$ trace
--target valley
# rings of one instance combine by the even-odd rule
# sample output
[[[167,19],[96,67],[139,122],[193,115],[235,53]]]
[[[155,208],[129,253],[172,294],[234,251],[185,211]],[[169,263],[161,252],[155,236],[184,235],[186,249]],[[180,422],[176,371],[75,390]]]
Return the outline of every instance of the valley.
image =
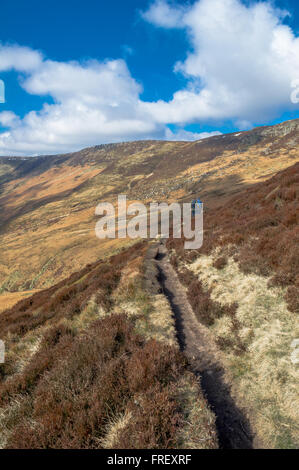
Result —
[[[97,240],[94,231],[96,221],[95,208],[100,201],[116,203],[118,194],[126,194],[129,202],[137,200],[146,203],[153,202],[187,202],[198,196],[204,201],[206,210],[213,210],[235,193],[257,182],[264,180],[298,161],[298,134],[299,120],[294,120],[272,127],[259,128],[246,132],[213,137],[195,142],[170,142],[146,141],[98,146],[67,155],[21,158],[0,158],[0,292],[19,292],[49,287],[89,263],[117,251],[120,247],[130,245],[130,240]]]
[[[264,128],[192,142],[168,142],[148,141],[98,146],[68,155],[25,158],[0,157],[1,250],[0,255],[0,330],[7,349],[5,364],[0,365],[0,447],[5,448],[176,448],[180,449],[253,448],[298,448],[298,364],[292,360],[292,345],[298,336],[297,322],[299,290],[298,266],[299,120]],[[204,244],[199,250],[183,250],[184,239],[153,240],[97,239],[94,230],[96,221],[95,208],[100,201],[117,203],[118,194],[127,194],[128,202],[187,202],[198,196],[204,201]]]

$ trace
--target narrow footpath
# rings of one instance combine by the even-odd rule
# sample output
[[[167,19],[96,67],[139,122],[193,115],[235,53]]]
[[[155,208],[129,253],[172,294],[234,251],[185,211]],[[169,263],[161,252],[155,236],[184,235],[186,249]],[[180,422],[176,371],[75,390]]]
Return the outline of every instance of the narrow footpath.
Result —
[[[242,412],[236,405],[230,393],[229,387],[223,380],[224,372],[219,359],[219,352],[208,329],[203,325],[199,323],[188,301],[185,289],[181,284],[175,271],[169,261],[166,246],[162,242],[156,249],[152,251],[158,272],[158,280],[161,289],[168,299],[174,315],[179,346],[188,359],[192,371],[200,380],[202,389],[211,408],[216,416],[216,424],[220,448],[227,449],[253,449],[253,438],[249,423]]]

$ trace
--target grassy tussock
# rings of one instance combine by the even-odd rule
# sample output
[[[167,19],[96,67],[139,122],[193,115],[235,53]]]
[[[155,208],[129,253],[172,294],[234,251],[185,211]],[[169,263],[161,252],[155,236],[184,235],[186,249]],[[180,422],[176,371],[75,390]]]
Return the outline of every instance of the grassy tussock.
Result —
[[[121,438],[123,430],[127,427],[133,416],[131,411],[126,410],[124,413],[110,420],[105,431],[104,437],[99,441],[100,445],[103,449],[111,449],[116,448],[116,444]]]
[[[200,278],[205,288],[209,290],[212,299],[224,307],[233,303],[238,305],[235,315],[239,325],[238,337],[235,333],[233,322],[229,315],[225,315],[215,321],[212,330],[225,356],[225,360],[232,376],[234,389],[237,393],[239,401],[246,405],[250,412],[251,418],[259,435],[267,447],[289,448],[298,446],[297,426],[299,405],[297,392],[298,368],[291,361],[291,344],[293,339],[299,337],[299,331],[294,324],[294,314],[289,311],[284,297],[285,289],[278,287],[269,288],[268,278],[252,274],[244,274],[234,260],[230,258],[226,266],[220,271],[213,266],[216,256],[203,256],[190,265],[190,269]],[[240,337],[245,349],[243,354],[238,356],[235,349],[235,343],[239,342]]]
[[[149,294],[144,286],[144,280],[143,267],[144,259],[141,257],[134,260],[126,268],[123,272],[119,285],[113,294],[114,304],[113,310],[119,313],[123,313],[130,317],[137,317],[136,326],[138,332],[148,339],[153,338],[169,345],[177,347],[175,324],[172,311],[167,298],[162,294]]]
[[[147,331],[145,331],[145,335],[152,337],[159,341],[164,342],[171,346],[177,346],[176,331],[175,326],[175,322],[171,308],[167,299],[164,294],[158,294],[153,297],[152,302],[152,309],[149,315],[148,324],[149,322],[149,327]]]
[[[201,392],[199,384],[192,374],[185,374],[180,381],[177,392],[177,398],[182,408],[186,424],[179,432],[179,436],[180,448],[187,449],[214,449],[218,447],[217,437],[215,429],[215,416],[207,406],[206,401]]]

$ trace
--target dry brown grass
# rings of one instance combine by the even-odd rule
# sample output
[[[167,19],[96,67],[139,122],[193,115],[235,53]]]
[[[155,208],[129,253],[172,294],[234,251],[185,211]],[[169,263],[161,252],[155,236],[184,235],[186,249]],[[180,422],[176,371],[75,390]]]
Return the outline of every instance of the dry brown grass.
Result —
[[[237,340],[232,321],[230,316],[224,316],[215,321],[212,328],[215,337],[222,340],[221,344],[228,345],[224,348],[223,353],[227,367],[230,372],[233,389],[240,404],[246,405],[258,436],[266,447],[287,448],[298,446],[298,414],[299,406],[297,390],[298,376],[298,368],[291,361],[291,342],[299,336],[299,331],[294,320],[294,314],[288,310],[284,297],[284,289],[279,287],[269,288],[267,278],[252,274],[244,274],[233,259],[229,259],[227,266],[220,271],[213,266],[217,254],[199,257],[190,267],[200,278],[206,288],[211,289],[211,298],[223,306],[238,303],[236,315],[240,327],[239,335],[246,347],[246,353],[240,356],[236,355],[233,347]]]
[[[26,177],[16,179],[10,182],[5,186],[5,190],[1,196],[1,203],[5,203],[8,207],[12,208],[29,200],[40,199],[49,196],[56,195],[77,187],[84,182],[100,173],[101,169],[89,166],[90,165],[71,167],[73,166],[63,165],[57,168],[52,168],[36,176],[35,175],[30,178]]]
[[[208,254],[218,246],[225,248],[231,247],[231,252],[239,263],[240,268],[246,273],[253,273],[271,277],[270,285],[279,285],[287,288],[286,299],[290,310],[298,312],[299,306],[298,302],[299,294],[298,276],[299,266],[299,231],[298,227],[299,173],[299,162],[270,179],[238,194],[227,203],[223,204],[217,211],[208,211],[205,216],[204,244],[200,250],[186,253],[183,248],[183,239],[169,240],[168,247],[175,249],[177,257],[190,261],[200,253]],[[236,251],[233,246],[239,247]]]
[[[207,406],[206,401],[202,394],[199,383],[192,374],[185,374],[180,381],[177,393],[177,398],[181,406],[185,416],[185,420],[186,424],[179,430],[179,446],[183,449],[214,449],[218,448],[218,443],[215,425],[215,416]]]
[[[175,342],[172,314],[166,299],[161,295],[150,297],[144,290],[142,282],[144,255],[147,247],[141,243],[103,262],[93,264],[50,289],[20,302],[13,309],[2,314],[2,326],[8,351],[8,362],[1,366],[0,397],[1,447],[22,448],[154,448],[181,447],[191,442],[200,448],[209,448],[217,446],[213,416],[200,392],[199,385],[186,369],[186,362]],[[126,312],[125,305],[132,305],[133,312]],[[196,442],[196,426],[201,425]]]
[[[105,431],[104,437],[100,440],[100,444],[103,449],[111,449],[116,448],[116,444],[121,440],[121,435],[133,417],[132,412],[127,410],[122,414],[117,416],[110,420]]]
[[[1,292],[50,287],[47,291],[40,292],[0,314],[0,326],[10,349],[8,363],[2,368],[1,399],[3,404],[0,417],[3,424],[2,445],[8,440],[10,446],[96,447],[113,445],[155,447],[178,445],[178,430],[182,431],[183,441],[199,447],[216,445],[212,422],[212,416],[185,377],[186,369],[174,340],[174,328],[170,307],[162,295],[151,296],[144,291],[139,271],[142,255],[137,245],[109,260],[109,255],[132,243],[127,240],[98,241],[94,234],[94,207],[102,200],[114,202],[117,194],[127,192],[130,200],[193,198],[194,194],[199,192],[209,207],[236,191],[288,166],[291,159],[298,160],[298,150],[291,144],[297,135],[263,137],[260,141],[252,131],[239,137],[227,136],[197,143],[140,142],[88,149],[69,156],[37,159],[33,168],[30,160],[13,173],[3,165],[1,184],[1,243],[6,251],[0,253],[0,273]],[[287,256],[280,257],[287,247],[294,246],[296,217],[295,209],[296,191],[288,186],[294,182],[287,178],[282,181],[267,182],[258,194],[255,189],[234,200],[233,205],[223,211],[221,220],[210,213],[206,221],[209,254],[215,248],[216,242],[226,246],[233,233],[233,243],[239,246],[240,265],[277,273],[272,283],[287,286],[287,303],[296,311],[296,256],[292,247]],[[211,328],[222,328],[225,350],[225,328],[231,328],[248,348],[244,355],[237,355],[235,369],[242,372],[252,339],[252,333],[239,326],[238,311],[228,318],[226,302],[207,297],[203,288],[196,283],[197,298],[205,299]],[[258,222],[253,226],[253,235],[264,232],[258,245],[249,237],[252,256],[248,256],[249,251],[238,228],[252,227],[252,221]],[[106,385],[97,364],[98,354],[102,355],[102,366],[107,372]],[[97,389],[92,381],[88,393],[81,385],[89,382],[91,376],[98,380]],[[235,214],[248,213],[248,219],[235,223]],[[71,272],[79,271],[87,262],[93,264],[64,281]],[[121,338],[109,335],[117,326],[122,332]],[[107,332],[104,347],[99,338],[103,328]],[[78,393],[76,399],[64,384],[70,384]],[[285,433],[278,438],[286,447],[289,437]],[[223,223],[225,227],[214,235],[211,230]],[[185,397],[177,393],[183,381]],[[281,243],[268,243],[276,234]],[[55,389],[60,397],[61,407],[57,407]],[[115,375],[120,369],[123,374],[119,383]],[[203,404],[203,413],[199,412],[196,400]],[[221,264],[220,276],[229,267]],[[266,211],[258,205],[265,199]],[[157,378],[157,367],[164,372]],[[203,424],[199,435],[194,431]],[[99,337],[93,335],[94,324]],[[83,360],[87,360],[88,368],[83,367]],[[281,370],[279,380],[285,380]],[[252,212],[247,208],[249,198]],[[197,315],[203,318],[203,309]],[[137,389],[132,392],[132,382]]]
[[[6,292],[0,295],[0,313],[6,310],[11,308],[24,298],[31,296],[36,292],[38,291],[35,290],[31,290],[33,291],[14,292],[10,293],[11,292]]]
[[[22,291],[35,288],[47,288],[70,275],[74,271],[79,270],[87,263],[93,263],[100,257],[108,256],[122,246],[128,246],[129,240],[111,240],[99,241],[94,234],[95,219],[94,210],[99,201],[115,202],[117,194],[126,193],[129,200],[191,200],[198,192],[205,201],[205,207],[213,207],[241,188],[266,179],[272,174],[287,167],[292,161],[298,161],[298,151],[292,143],[296,141],[296,135],[283,136],[278,133],[270,137],[264,136],[261,140],[253,138],[250,142],[252,132],[210,139],[199,142],[137,142],[84,150],[67,156],[37,158],[33,166],[33,159],[25,160],[18,170],[7,172],[8,182],[1,184],[0,212],[1,224],[1,244],[6,250],[0,250],[0,288],[4,291]],[[9,165],[18,166],[15,162],[1,160],[0,166],[5,174]]]
[[[256,445],[272,448],[298,448],[298,397],[296,385],[298,381],[298,366],[291,361],[292,344],[299,334],[296,321],[296,313],[298,309],[298,258],[298,225],[299,167],[297,163],[266,181],[238,194],[216,212],[207,211],[205,218],[205,233],[203,246],[199,251],[186,252],[183,248],[183,240],[170,240],[167,245],[172,252],[172,263],[178,271],[182,282],[190,286],[188,290],[189,299],[199,320],[208,325],[220,349],[236,401],[240,407],[245,407],[252,426],[257,436]],[[236,305],[233,313],[229,311],[232,305]]]
[[[134,426],[125,438],[123,430],[120,441],[125,440],[121,447],[130,447],[130,441],[137,447],[161,447],[173,445],[175,441],[176,425],[180,419],[176,404],[172,395],[172,386],[180,375],[184,364],[178,353],[159,345],[153,341],[146,343],[133,333],[133,326],[124,317],[113,316],[93,323],[90,328],[73,340],[68,331],[60,329],[59,337],[51,331],[46,340],[51,350],[40,351],[34,362],[25,368],[17,389],[18,393],[30,395],[32,413],[23,415],[8,438],[8,447],[35,448],[62,448],[98,448],[100,440],[107,432],[106,423],[117,416],[129,407],[134,410]],[[143,417],[143,412],[148,417],[149,413],[156,424],[154,428],[149,427]],[[13,393],[8,383],[1,391],[2,398]],[[144,408],[139,409],[135,404],[137,400],[144,401]],[[162,401],[159,411],[159,396]],[[173,410],[170,416],[165,412]],[[42,371],[49,371],[45,375]],[[45,342],[42,348],[47,347]]]

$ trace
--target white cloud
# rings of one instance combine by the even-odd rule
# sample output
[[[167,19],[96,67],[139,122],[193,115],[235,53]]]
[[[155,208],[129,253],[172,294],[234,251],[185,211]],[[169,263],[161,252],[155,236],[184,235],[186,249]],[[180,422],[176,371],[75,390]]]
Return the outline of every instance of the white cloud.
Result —
[[[145,107],[159,122],[180,123],[231,119],[241,123],[264,122],[283,109],[291,108],[290,89],[292,80],[299,76],[299,40],[288,26],[281,23],[286,13],[273,8],[269,2],[250,3],[249,7],[237,0],[200,0],[191,5],[183,15],[180,7],[169,6],[167,2],[159,0],[142,16],[157,26],[185,28],[190,39],[191,47],[185,61],[175,64],[175,71],[184,74],[188,80],[188,85],[185,89],[177,91],[170,102],[161,101],[146,104]],[[171,19],[180,16],[180,22],[172,21],[165,24],[165,11]]]
[[[67,63],[44,60],[35,69],[31,69],[21,78],[21,85],[28,93],[36,95],[50,95],[55,104],[45,104],[40,112],[31,111],[21,120],[4,113],[0,114],[0,124],[11,128],[0,135],[0,153],[5,154],[33,153],[37,152],[44,153],[62,152],[81,148],[85,146],[117,141],[143,138],[164,137],[164,126],[156,122],[153,118],[141,105],[139,98],[142,88],[131,76],[124,60],[113,60],[102,62],[92,61],[82,64],[78,62],[71,62]],[[15,51],[11,48],[12,58],[16,57]],[[15,66],[11,58],[11,67],[17,68],[18,62]],[[23,71],[26,66],[24,61],[21,65]],[[0,50],[0,65],[3,60]]]
[[[165,136],[166,140],[175,141],[194,141],[203,139],[211,137],[218,135],[221,135],[221,132],[217,131],[207,132],[203,132],[199,133],[183,130],[185,129],[180,129],[174,132],[171,131],[171,129],[167,128],[165,134]]]
[[[186,10],[186,7],[178,6],[175,8],[171,7],[168,3],[163,0],[158,0],[153,3],[147,11],[142,13],[142,16],[145,20],[158,26],[167,28],[180,27],[184,14]]]
[[[182,128],[189,123],[218,123],[226,120],[233,121],[240,129],[250,128],[253,123],[262,123],[295,106],[291,101],[292,83],[299,78],[299,39],[291,29],[282,23],[285,13],[272,7],[270,3],[262,2],[245,4],[238,0],[198,0],[183,7],[163,0],[156,0],[143,15],[144,19],[157,26],[165,28],[181,28],[185,30],[190,43],[185,60],[174,64],[174,72],[183,74],[187,79],[187,86],[175,93],[170,101],[145,102],[141,100],[142,87],[131,75],[125,61],[121,59],[115,60],[79,62],[58,62],[47,59],[38,51],[17,45],[0,45],[0,72],[15,70],[19,73],[20,84],[27,93],[51,98],[51,104],[45,103],[41,110],[30,112],[21,119],[10,111],[0,113],[0,123],[6,130],[0,134],[0,154],[62,153],[101,143],[150,138],[160,138],[192,140],[206,137],[199,133],[190,133]],[[182,129],[173,133],[168,129],[167,124],[176,124]]]
[[[14,125],[19,122],[19,120],[18,116],[14,113],[10,111],[4,111],[0,113],[0,124],[4,127],[10,127],[13,125]]]
[[[31,71],[41,66],[42,60],[42,54],[27,47],[23,47],[18,45],[2,45],[0,42],[0,71],[4,71],[15,70],[23,72]]]

